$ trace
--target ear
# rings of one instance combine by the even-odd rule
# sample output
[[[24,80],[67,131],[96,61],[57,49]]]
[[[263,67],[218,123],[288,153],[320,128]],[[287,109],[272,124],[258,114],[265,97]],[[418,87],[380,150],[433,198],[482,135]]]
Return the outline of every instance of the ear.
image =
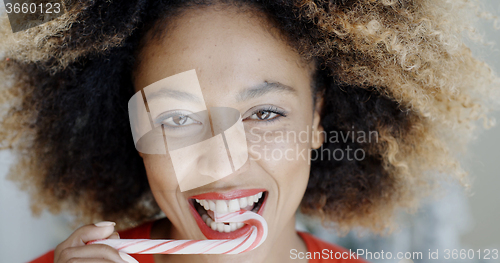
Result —
[[[323,143],[325,139],[325,134],[323,126],[321,124],[321,111],[323,104],[323,98],[319,97],[316,102],[315,109],[313,115],[312,137],[312,140],[311,145],[312,149],[316,149],[320,148]]]

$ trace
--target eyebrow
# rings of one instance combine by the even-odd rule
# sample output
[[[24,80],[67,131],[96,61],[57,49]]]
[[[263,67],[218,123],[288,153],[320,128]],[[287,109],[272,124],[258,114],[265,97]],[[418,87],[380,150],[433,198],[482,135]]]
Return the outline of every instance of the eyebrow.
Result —
[[[256,86],[245,89],[242,91],[237,95],[237,99],[238,101],[242,101],[262,96],[268,93],[276,92],[279,93],[291,93],[296,94],[297,92],[295,89],[287,85],[285,85],[279,82],[267,82],[260,84]]]
[[[176,99],[181,101],[194,102],[195,102],[199,103],[203,101],[197,96],[191,93],[175,90],[164,88],[157,91],[150,93],[146,93],[146,96],[148,100],[152,100],[163,97],[167,97]]]
[[[298,92],[293,88],[279,82],[267,82],[267,81],[263,83],[256,86],[250,87],[243,90],[237,94],[237,101],[243,101],[251,99],[262,96],[266,94],[275,92],[279,93],[283,92],[288,93],[292,93],[296,94]],[[176,99],[181,101],[194,102],[199,103],[203,101],[197,96],[191,93],[164,88],[157,91],[150,93],[145,94],[149,100],[153,100],[158,98],[167,97]]]

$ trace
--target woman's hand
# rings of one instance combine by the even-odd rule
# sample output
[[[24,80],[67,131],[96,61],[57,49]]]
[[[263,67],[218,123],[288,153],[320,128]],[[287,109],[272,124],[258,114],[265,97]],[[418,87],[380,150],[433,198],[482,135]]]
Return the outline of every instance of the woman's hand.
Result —
[[[104,221],[96,224],[82,226],[74,232],[67,239],[57,246],[54,252],[54,263],[85,263],[89,262],[98,263],[139,263],[134,259],[125,253],[119,252],[115,249],[109,246],[101,244],[84,245],[89,241],[103,239],[119,239],[118,233],[114,231],[115,222]]]

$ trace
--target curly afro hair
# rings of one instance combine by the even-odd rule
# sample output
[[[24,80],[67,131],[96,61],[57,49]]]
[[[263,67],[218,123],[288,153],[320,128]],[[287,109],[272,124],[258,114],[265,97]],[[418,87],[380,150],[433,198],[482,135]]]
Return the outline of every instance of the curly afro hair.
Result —
[[[498,103],[498,79],[486,64],[474,58],[462,40],[463,32],[474,33],[471,24],[476,18],[470,1],[420,0],[251,0],[225,1],[191,0],[82,1],[64,0],[65,14],[52,21],[16,34],[10,33],[6,16],[1,16],[0,39],[0,75],[2,79],[0,100],[2,113],[0,135],[2,147],[11,149],[18,157],[16,164],[11,167],[10,178],[32,194],[32,206],[35,213],[45,209],[55,212],[65,209],[72,210],[83,222],[103,218],[120,222],[119,227],[129,227],[151,219],[161,213],[151,194],[142,160],[134,147],[128,119],[127,102],[134,93],[131,78],[136,60],[135,56],[145,33],[188,8],[200,8],[214,3],[250,7],[264,14],[304,59],[317,61],[316,92],[323,100],[321,123],[326,131],[377,131],[378,140],[363,144],[351,139],[341,142],[324,142],[322,149],[363,149],[366,153],[364,160],[313,160],[309,183],[300,208],[303,213],[319,217],[345,230],[355,227],[364,227],[380,233],[392,225],[395,210],[400,207],[411,209],[443,179],[452,178],[467,186],[467,177],[459,163],[457,155],[472,137],[479,118],[489,122],[487,115]]]

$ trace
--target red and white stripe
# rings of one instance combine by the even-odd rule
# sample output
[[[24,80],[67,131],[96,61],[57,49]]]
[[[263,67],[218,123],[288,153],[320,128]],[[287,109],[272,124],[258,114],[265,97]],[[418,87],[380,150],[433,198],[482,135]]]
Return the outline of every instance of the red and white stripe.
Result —
[[[122,252],[129,254],[238,254],[253,250],[262,244],[266,239],[268,232],[267,223],[263,217],[255,213],[241,209],[240,211],[223,215],[215,213],[215,222],[242,222],[252,226],[252,231],[236,239],[216,240],[162,240],[140,239],[113,239],[97,240],[86,243],[88,244],[106,244]]]

